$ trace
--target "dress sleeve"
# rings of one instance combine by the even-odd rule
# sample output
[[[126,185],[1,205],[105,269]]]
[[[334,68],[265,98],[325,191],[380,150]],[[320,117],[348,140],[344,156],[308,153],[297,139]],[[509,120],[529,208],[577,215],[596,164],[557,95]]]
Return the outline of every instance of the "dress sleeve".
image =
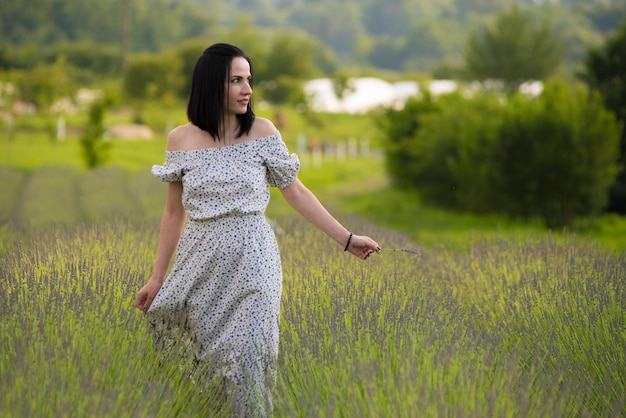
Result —
[[[164,165],[153,165],[151,171],[154,176],[160,180],[166,182],[178,182],[182,180],[183,174],[184,153],[178,152],[166,152],[166,159]]]
[[[263,156],[265,164],[267,168],[267,181],[270,186],[282,189],[288,186],[297,178],[300,165],[298,157],[295,153],[290,154],[286,145],[283,141],[279,133],[271,137],[267,145],[263,147]]]

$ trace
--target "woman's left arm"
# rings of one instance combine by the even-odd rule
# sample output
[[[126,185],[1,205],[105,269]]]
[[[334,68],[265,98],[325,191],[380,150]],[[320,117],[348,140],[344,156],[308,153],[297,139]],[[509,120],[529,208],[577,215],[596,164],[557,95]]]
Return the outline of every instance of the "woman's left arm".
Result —
[[[343,248],[347,247],[347,251],[364,260],[372,253],[381,251],[377,243],[369,237],[353,234],[334,218],[319,201],[313,193],[297,178],[288,186],[282,189],[281,192],[288,203],[306,219],[311,222],[339,244]]]

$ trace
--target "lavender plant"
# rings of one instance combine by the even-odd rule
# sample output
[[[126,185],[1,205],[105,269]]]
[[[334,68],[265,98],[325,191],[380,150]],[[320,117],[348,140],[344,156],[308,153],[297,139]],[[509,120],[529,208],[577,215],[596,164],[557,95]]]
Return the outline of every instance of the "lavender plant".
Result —
[[[347,256],[313,228],[299,220],[285,217],[277,218],[279,244],[283,249],[284,285],[278,384],[275,396],[275,416],[618,416],[625,412],[626,392],[626,333],[625,255],[603,250],[594,243],[558,237],[524,235],[493,238],[469,237],[462,250],[448,245],[417,247],[404,237],[351,219],[356,230],[376,236],[384,251],[365,263]],[[186,362],[156,354],[142,316],[132,306],[134,294],[149,273],[157,238],[155,225],[118,221],[23,235],[6,249],[0,267],[0,416],[209,416],[214,412],[216,395],[191,378]],[[418,254],[384,250],[388,248],[419,248]]]

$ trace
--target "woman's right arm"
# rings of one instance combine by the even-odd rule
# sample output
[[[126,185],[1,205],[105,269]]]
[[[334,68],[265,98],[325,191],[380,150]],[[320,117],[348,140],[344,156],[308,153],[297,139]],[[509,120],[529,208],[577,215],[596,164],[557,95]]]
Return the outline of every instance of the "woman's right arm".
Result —
[[[154,269],[151,277],[147,284],[139,291],[136,298],[135,305],[138,309],[144,310],[149,308],[154,298],[164,282],[169,266],[175,251],[184,227],[186,219],[186,215],[182,203],[182,182],[169,182],[168,186],[167,199],[160,226],[159,241]]]

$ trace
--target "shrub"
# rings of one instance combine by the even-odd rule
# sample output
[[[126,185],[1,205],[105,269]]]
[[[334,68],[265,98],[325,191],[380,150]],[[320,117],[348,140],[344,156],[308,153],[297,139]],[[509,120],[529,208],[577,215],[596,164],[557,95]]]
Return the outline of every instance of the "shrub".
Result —
[[[430,95],[426,95],[423,99],[412,98],[407,101],[401,110],[391,109],[386,110],[382,116],[377,122],[379,127],[386,139],[384,145],[387,168],[395,185],[404,188],[418,188],[422,178],[419,168],[420,156],[424,154],[420,150],[420,142],[415,138],[422,125],[422,120],[426,115],[439,111],[439,106],[435,103]]]
[[[94,168],[103,164],[108,161],[111,143],[105,140],[104,136],[105,132],[104,121],[104,117],[108,103],[105,99],[94,101],[89,108],[89,118],[84,130],[81,140],[81,146],[85,162],[88,168]]]
[[[616,176],[620,130],[614,116],[604,107],[598,94],[592,93],[580,86],[571,87],[561,82],[553,82],[548,84],[538,101],[524,99],[520,95],[508,106],[499,134],[497,167],[502,179],[499,192],[504,196],[505,212],[525,218],[539,216],[548,227],[570,226],[575,218],[593,215],[602,210],[607,201],[608,191]]]
[[[539,218],[549,227],[569,226],[577,218],[596,214],[606,205],[608,189],[616,176],[620,128],[613,115],[603,107],[600,97],[580,86],[569,86],[562,82],[551,82],[546,85],[544,93],[537,99],[518,94],[505,101],[495,94],[479,94],[469,99],[459,95],[446,96],[435,102],[429,97],[408,102],[404,110],[388,110],[381,124],[387,139],[386,149],[389,172],[397,186],[416,188],[426,200],[439,206],[478,213],[494,212],[528,220]]]
[[[584,80],[593,88],[597,89],[603,97],[605,105],[614,112],[622,124],[626,123],[626,61],[624,57],[624,51],[626,47],[626,21],[624,21],[618,30],[606,39],[605,43],[597,49],[589,50],[585,60]],[[626,130],[623,126],[621,138],[621,168],[620,173],[612,187],[609,196],[608,210],[620,213],[626,214],[626,168]]]
[[[124,75],[124,91],[129,98],[142,100],[151,99],[156,99],[175,96],[181,89],[180,85],[183,81],[179,74],[178,66],[181,65],[180,60],[169,56],[168,54],[156,55],[143,54],[134,58],[129,62],[128,67]]]

